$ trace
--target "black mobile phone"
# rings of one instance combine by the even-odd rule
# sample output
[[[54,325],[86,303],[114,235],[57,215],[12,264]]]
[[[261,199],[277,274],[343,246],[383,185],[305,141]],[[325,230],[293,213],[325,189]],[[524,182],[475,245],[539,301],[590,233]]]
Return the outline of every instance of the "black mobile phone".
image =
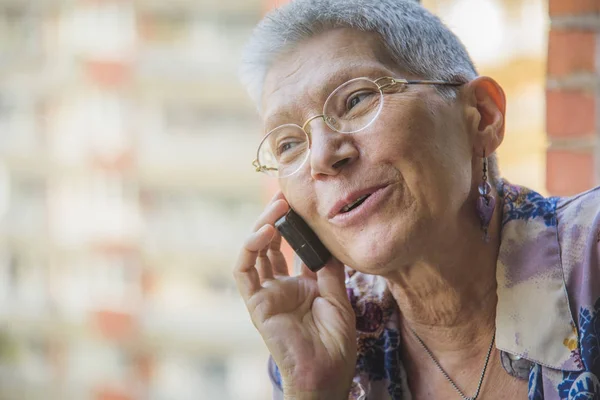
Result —
[[[275,226],[297,254],[311,271],[316,272],[325,266],[331,257],[331,253],[323,244],[315,233],[301,217],[297,213],[290,209],[288,213],[275,222]]]

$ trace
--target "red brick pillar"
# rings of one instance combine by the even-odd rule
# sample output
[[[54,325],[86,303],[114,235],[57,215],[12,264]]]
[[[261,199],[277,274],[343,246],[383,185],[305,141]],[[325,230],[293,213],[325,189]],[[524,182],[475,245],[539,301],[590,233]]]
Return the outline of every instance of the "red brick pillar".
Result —
[[[549,36],[547,93],[547,130],[549,145],[547,152],[547,172],[546,183],[548,191],[554,195],[569,195],[584,191],[600,183],[600,102],[600,0],[549,0],[549,9],[551,20],[551,28]]]

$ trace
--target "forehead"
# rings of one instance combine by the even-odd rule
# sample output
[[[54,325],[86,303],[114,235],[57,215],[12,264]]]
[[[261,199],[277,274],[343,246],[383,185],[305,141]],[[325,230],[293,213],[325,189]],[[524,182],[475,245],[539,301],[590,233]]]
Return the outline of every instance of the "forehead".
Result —
[[[262,102],[263,118],[266,122],[279,116],[288,116],[302,108],[322,107],[324,100],[336,87],[350,79],[362,76],[377,78],[391,73],[384,47],[376,34],[347,29],[336,29],[327,31],[302,42],[277,60],[269,70],[265,79]]]

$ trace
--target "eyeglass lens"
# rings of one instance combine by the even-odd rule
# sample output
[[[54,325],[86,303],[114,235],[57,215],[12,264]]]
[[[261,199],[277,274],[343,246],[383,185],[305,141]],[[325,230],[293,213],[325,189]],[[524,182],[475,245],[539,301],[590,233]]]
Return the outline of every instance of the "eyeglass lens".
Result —
[[[367,78],[357,78],[345,83],[333,91],[325,103],[323,112],[325,123],[332,129],[341,133],[354,133],[366,128],[376,119],[380,112],[383,102],[383,96],[377,84]],[[294,124],[286,124],[274,129],[263,139],[258,152],[258,160],[263,169],[267,174],[281,178],[288,176],[298,171],[308,157],[310,147],[308,134],[299,126]]]

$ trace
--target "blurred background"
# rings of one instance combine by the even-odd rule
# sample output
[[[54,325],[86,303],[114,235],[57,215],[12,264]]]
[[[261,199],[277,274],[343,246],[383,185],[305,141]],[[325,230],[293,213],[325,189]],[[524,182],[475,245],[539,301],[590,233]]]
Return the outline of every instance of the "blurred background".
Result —
[[[266,370],[267,353],[236,291],[231,272],[238,249],[273,189],[250,166],[263,130],[236,73],[243,44],[262,15],[279,2],[263,0],[0,0],[0,400],[82,400],[185,399],[260,400],[271,398]],[[482,73],[495,77],[505,88],[508,98],[507,138],[499,156],[505,177],[546,193],[546,79],[549,21],[547,0],[425,0],[424,5],[442,17],[466,44]]]

